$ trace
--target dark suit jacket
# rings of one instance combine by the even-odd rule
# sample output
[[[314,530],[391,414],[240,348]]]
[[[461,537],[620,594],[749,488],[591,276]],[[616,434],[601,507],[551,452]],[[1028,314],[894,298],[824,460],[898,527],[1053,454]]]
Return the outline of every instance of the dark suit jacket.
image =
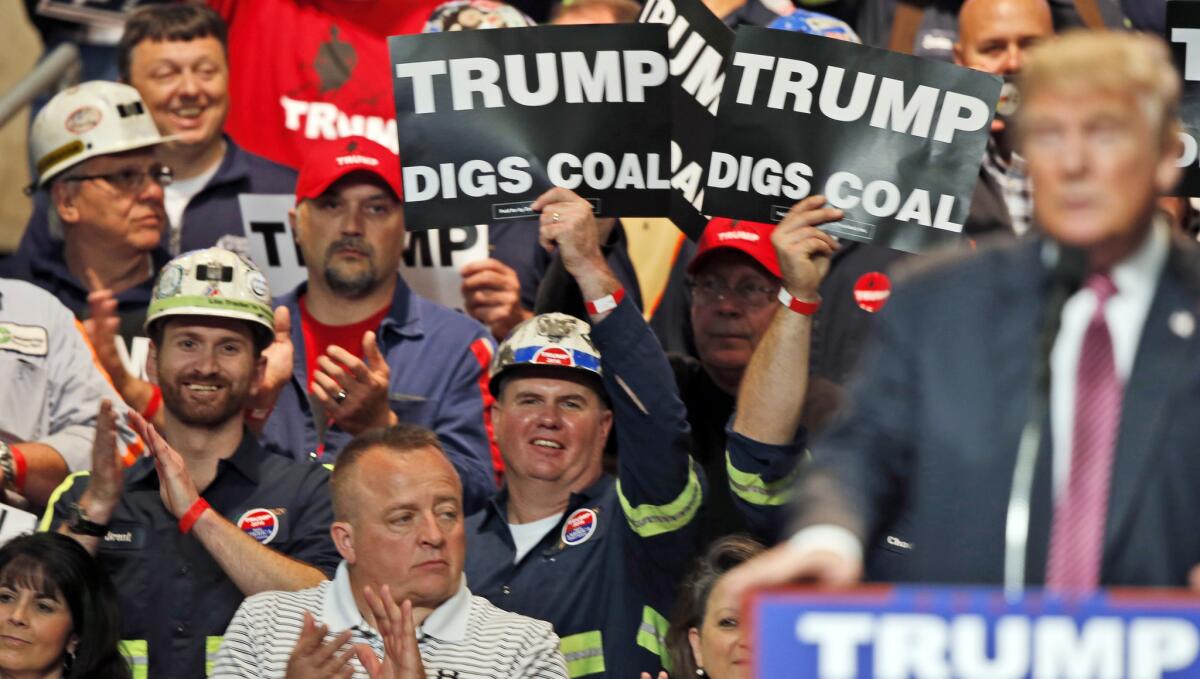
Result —
[[[866,544],[868,577],[883,580],[994,584],[1002,581],[1005,517],[1018,441],[1029,406],[1034,349],[1047,290],[1047,271],[1041,260],[1042,241],[1034,238],[981,249],[977,254],[929,263],[898,285],[887,307],[878,315],[877,341],[865,356],[864,373],[852,392],[852,405],[828,437],[813,448],[817,463],[802,485],[797,527],[830,522],[851,528]],[[1194,529],[1194,517],[1200,516],[1200,334],[1168,320],[1174,314],[1200,315],[1200,258],[1194,245],[1180,241],[1173,246],[1145,325],[1125,395],[1110,498],[1101,579],[1105,585],[1184,585],[1189,567],[1200,563],[1200,532]],[[1035,486],[1027,574],[1031,582],[1042,582],[1051,520],[1049,426],[1047,422]]]

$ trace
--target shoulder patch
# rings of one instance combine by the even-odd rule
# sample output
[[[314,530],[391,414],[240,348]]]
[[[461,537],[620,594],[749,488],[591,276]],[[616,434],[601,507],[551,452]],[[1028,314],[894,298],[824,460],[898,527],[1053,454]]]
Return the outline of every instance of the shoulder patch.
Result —
[[[48,355],[49,337],[47,329],[40,326],[22,325],[9,322],[0,322],[0,350],[13,352],[36,357],[44,357]]]

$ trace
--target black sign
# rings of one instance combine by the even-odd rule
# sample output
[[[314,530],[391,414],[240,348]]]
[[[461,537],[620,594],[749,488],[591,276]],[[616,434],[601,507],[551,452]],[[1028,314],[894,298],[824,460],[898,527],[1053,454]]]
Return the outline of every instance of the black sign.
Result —
[[[389,37],[404,183],[406,226],[415,230],[531,217],[531,202],[551,186],[567,187],[592,202],[596,214],[607,216],[667,216],[670,197],[670,110],[666,26],[655,25],[553,26]]]
[[[671,145],[671,181],[672,187],[670,216],[675,225],[694,240],[698,240],[708,220],[703,215],[704,186],[711,146],[716,127],[716,117],[724,80],[724,64],[733,43],[733,33],[699,0],[648,0],[639,19],[643,23],[668,24],[673,121]]]
[[[717,130],[708,170],[705,208],[710,214],[763,222],[778,222],[795,202],[811,194],[825,194],[831,206],[845,210],[845,218],[821,227],[837,236],[914,252],[959,240],[983,154],[1001,78],[947,64],[819,36],[744,26],[738,30],[719,111]]]
[[[1178,164],[1183,170],[1183,176],[1175,191],[1176,196],[1200,196],[1200,2],[1180,0],[1170,0],[1167,4],[1167,40],[1171,47],[1173,60],[1183,79],[1180,117],[1183,127],[1180,137],[1184,148]]]

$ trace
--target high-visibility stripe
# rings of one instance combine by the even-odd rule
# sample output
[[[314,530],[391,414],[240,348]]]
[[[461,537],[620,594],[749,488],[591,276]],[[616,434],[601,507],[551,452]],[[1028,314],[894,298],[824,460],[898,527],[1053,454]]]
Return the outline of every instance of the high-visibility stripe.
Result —
[[[761,506],[778,506],[787,504],[791,501],[796,478],[801,470],[804,460],[798,460],[794,469],[786,476],[776,481],[766,483],[760,475],[742,471],[734,466],[731,456],[727,449],[726,454],[727,470],[730,486],[735,495],[748,503]]]
[[[118,647],[120,653],[128,660],[132,673],[132,679],[148,679],[148,643],[144,640],[121,640]]]
[[[665,669],[671,671],[669,653],[665,641],[669,625],[668,620],[654,609],[648,606],[643,606],[642,621],[639,627],[636,639],[638,645],[659,657]]]
[[[627,522],[635,533],[642,537],[651,537],[677,530],[689,524],[694,518],[702,502],[702,488],[694,466],[689,458],[689,476],[686,484],[679,496],[669,503],[662,505],[643,504],[636,507],[632,506],[623,493],[620,479],[616,486],[618,498]]]
[[[224,636],[206,636],[205,661],[205,675],[211,677],[217,656],[224,639]]]
[[[49,531],[53,525],[54,515],[54,509],[56,504],[64,493],[72,487],[78,477],[86,476],[90,475],[90,471],[80,471],[68,475],[64,480],[52,493],[48,501],[47,507],[39,525],[38,530],[42,532]]]
[[[470,349],[480,367],[479,377],[477,381],[483,404],[483,422],[489,445],[497,485],[502,484],[504,469],[504,462],[494,435],[494,427],[492,419],[492,408],[494,401],[489,385],[489,368],[493,355],[493,349],[491,343],[484,338],[479,338],[470,345]]]
[[[570,679],[605,672],[602,635],[601,631],[591,631],[563,637],[560,641],[560,649],[566,661],[568,673]]]

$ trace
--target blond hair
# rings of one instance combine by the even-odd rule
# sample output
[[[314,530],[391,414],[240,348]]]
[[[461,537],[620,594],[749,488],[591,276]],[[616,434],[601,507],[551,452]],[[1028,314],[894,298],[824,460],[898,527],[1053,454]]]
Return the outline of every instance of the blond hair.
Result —
[[[1072,95],[1096,92],[1129,95],[1141,106],[1147,120],[1161,135],[1164,142],[1173,139],[1178,129],[1181,84],[1179,76],[1172,64],[1167,46],[1160,38],[1138,33],[1076,29],[1034,47],[1022,68],[1018,83],[1022,98],[1025,102],[1043,92]],[[1018,113],[1018,130],[1021,121]]]

